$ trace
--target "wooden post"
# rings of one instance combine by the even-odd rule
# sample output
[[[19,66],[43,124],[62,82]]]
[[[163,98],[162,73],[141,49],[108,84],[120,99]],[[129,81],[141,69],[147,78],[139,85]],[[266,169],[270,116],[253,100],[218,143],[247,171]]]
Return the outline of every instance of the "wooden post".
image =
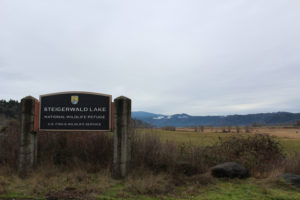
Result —
[[[34,123],[36,107],[35,105],[37,101],[36,99],[30,96],[27,96],[21,100],[21,129],[20,140],[19,153],[18,168],[19,176],[22,177],[26,177],[36,164],[37,148],[37,134],[34,130]]]
[[[126,97],[122,96],[114,99],[114,153],[113,166],[112,177],[116,179],[121,179],[126,177],[130,170],[131,152],[131,100]]]

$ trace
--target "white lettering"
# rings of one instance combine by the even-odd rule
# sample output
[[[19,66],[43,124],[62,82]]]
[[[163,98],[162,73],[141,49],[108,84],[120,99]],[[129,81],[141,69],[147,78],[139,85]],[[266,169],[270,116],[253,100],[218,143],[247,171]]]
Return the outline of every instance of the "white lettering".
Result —
[[[44,107],[43,111],[46,112],[107,112],[107,107]]]

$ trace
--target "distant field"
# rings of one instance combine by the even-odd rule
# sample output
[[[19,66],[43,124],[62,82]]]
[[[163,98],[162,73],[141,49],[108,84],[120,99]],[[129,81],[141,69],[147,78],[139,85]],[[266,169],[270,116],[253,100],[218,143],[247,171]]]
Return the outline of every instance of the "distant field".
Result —
[[[267,134],[280,137],[283,138],[300,139],[300,127],[279,127],[273,126],[275,127],[247,127],[249,131],[249,133]],[[203,134],[204,133],[221,133],[224,131],[222,130],[228,131],[228,127],[211,127],[209,128],[204,128]],[[193,128],[176,128],[176,131],[181,132],[195,132],[195,129]],[[235,128],[234,126],[230,128],[231,133],[237,133],[236,126]],[[244,127],[239,127],[240,131],[240,133],[244,133],[246,132],[246,128]],[[202,132],[198,130],[197,132]]]
[[[231,128],[231,133],[227,133],[221,132],[225,129],[227,131],[226,127],[222,128],[218,127],[218,128],[213,127],[211,128],[205,128],[203,132],[199,131],[195,132],[195,129],[191,128],[177,128],[176,131],[168,131],[161,129],[140,129],[136,131],[143,133],[150,133],[159,135],[164,141],[186,142],[190,143],[194,145],[199,145],[208,146],[214,144],[220,138],[226,137],[239,134],[244,136],[256,134],[266,134],[277,137],[286,152],[290,152],[294,151],[300,153],[300,128],[288,127],[289,128],[281,127],[257,127],[253,128],[253,127],[249,128],[250,133],[245,133],[244,128],[241,128],[240,133],[236,133],[236,128],[234,127]]]

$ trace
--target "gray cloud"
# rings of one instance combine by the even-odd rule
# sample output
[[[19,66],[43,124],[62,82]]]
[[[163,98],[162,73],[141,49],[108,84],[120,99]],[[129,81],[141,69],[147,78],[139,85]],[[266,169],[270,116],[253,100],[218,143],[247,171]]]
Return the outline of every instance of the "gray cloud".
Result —
[[[77,0],[69,1],[26,1],[0,0],[0,98],[9,99],[19,99],[30,94],[37,97],[41,94],[53,92],[81,90],[111,94],[115,97],[123,95],[133,98],[133,110],[142,110],[167,114],[179,113],[183,112],[196,115],[204,115],[286,111],[299,112],[300,70],[300,42],[299,38],[300,32],[300,2],[296,0],[248,1],[244,0],[182,1],[81,1]]]

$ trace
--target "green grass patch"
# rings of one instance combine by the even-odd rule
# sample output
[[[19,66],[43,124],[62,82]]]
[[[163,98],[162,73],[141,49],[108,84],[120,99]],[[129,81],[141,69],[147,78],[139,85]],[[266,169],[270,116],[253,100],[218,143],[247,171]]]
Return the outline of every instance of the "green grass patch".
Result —
[[[202,186],[204,185],[188,185],[177,187],[176,194],[160,195],[158,196],[136,195],[133,193],[128,193],[128,191],[123,191],[126,187],[126,183],[118,184],[108,189],[104,194],[99,196],[99,200],[119,200],[123,199],[132,200],[138,199],[141,200],[155,200],[159,199],[172,200],[180,200],[178,199],[187,200],[258,200],[256,199],[265,200],[296,200],[300,199],[300,193],[296,190],[276,184],[269,184],[255,183],[255,179],[250,179],[248,180],[227,180],[219,181],[214,185]]]
[[[115,185],[107,189],[103,194],[99,195],[97,199],[102,200],[137,200],[135,199],[144,200],[155,200],[159,199],[172,200],[177,200],[181,199],[186,200],[250,200],[300,200],[300,193],[296,190],[291,189],[277,185],[269,184],[264,185],[255,183],[253,183],[253,180],[239,181],[226,181],[219,181],[214,185],[203,186],[201,185],[191,185],[178,187],[177,191],[181,191],[181,193],[177,194],[161,195],[157,196],[141,195],[136,195],[125,190],[126,182],[124,183]],[[4,194],[0,195],[0,199],[45,199],[42,197],[35,197],[19,194],[21,193],[17,193]]]
[[[296,200],[300,199],[300,194],[296,191],[290,190],[286,190],[286,188],[281,188],[277,186],[266,186],[252,183],[248,181],[240,181],[234,182],[228,181],[230,182],[219,182],[215,187],[209,187],[198,196],[193,199],[198,200],[253,200],[258,200],[256,199],[265,200]]]
[[[298,139],[280,139],[280,141],[284,149],[284,151],[288,153],[289,152],[295,152],[300,154],[300,140]]]
[[[102,194],[99,198],[104,198],[104,199],[108,197],[111,198],[118,198],[117,195],[118,195],[123,191],[124,187],[125,186],[121,184],[117,184],[115,185],[114,185]]]
[[[35,198],[31,196],[25,195],[21,193],[15,192],[9,192],[11,193],[4,194],[0,194],[0,199],[27,199],[25,200],[34,199],[43,199],[41,198]]]

